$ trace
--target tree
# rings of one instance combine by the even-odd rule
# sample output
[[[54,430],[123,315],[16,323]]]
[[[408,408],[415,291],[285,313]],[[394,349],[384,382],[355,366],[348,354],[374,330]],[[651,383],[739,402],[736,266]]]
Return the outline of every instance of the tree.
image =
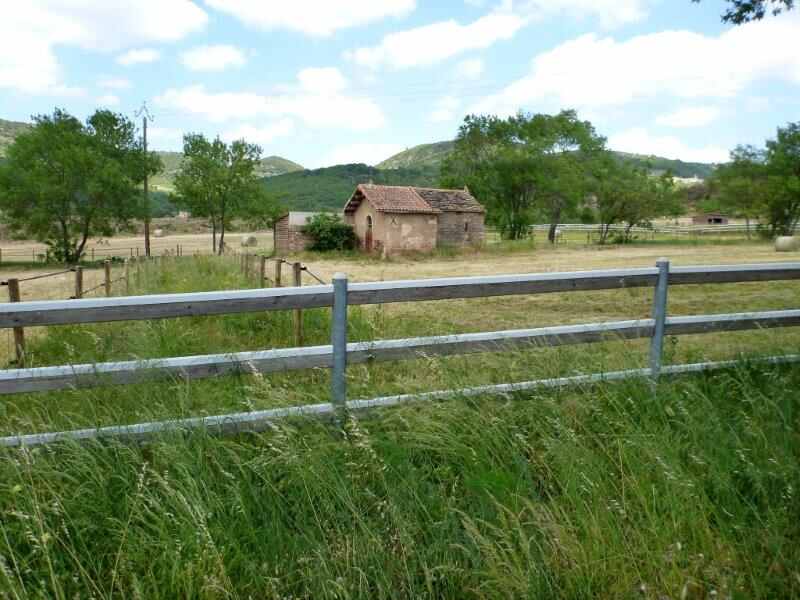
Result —
[[[722,14],[722,22],[731,23],[737,25],[756,20],[760,20],[764,18],[768,12],[774,15],[793,9],[795,5],[795,0],[726,0],[731,6]],[[701,0],[692,0],[692,2],[699,3]]]
[[[212,251],[221,254],[225,251],[224,239],[226,228],[235,216],[246,216],[245,208],[249,208],[257,216],[262,217],[266,214],[276,214],[274,202],[266,193],[256,172],[261,156],[261,147],[239,140],[227,144],[217,138],[210,142],[204,135],[191,133],[184,136],[184,159],[174,181],[176,192],[175,201],[186,208],[194,215],[208,218],[212,226]]]
[[[787,124],[785,128],[778,128],[776,138],[767,141],[765,150],[749,146],[739,146],[731,154],[731,161],[717,169],[712,183],[714,191],[713,200],[719,203],[720,208],[747,219],[759,218],[761,232],[768,237],[792,234],[800,221],[800,122]]]
[[[0,203],[12,227],[48,245],[48,255],[67,263],[77,262],[82,257],[88,238],[97,235],[112,235],[114,224],[124,224],[138,213],[139,205],[136,201],[135,153],[134,126],[125,116],[99,109],[84,124],[63,110],[56,109],[52,115],[34,116],[34,127],[18,136],[8,150],[7,159],[0,169]]]
[[[776,138],[766,142],[766,162],[768,173],[768,179],[766,196],[769,200],[768,211],[768,220],[771,235],[792,235],[800,220],[800,122],[789,123],[783,128],[778,128]]]
[[[712,180],[713,196],[713,201],[716,205],[705,204],[704,209],[711,210],[717,208],[721,211],[739,217],[745,218],[748,239],[750,235],[750,221],[757,218],[764,211],[766,188],[766,157],[764,151],[751,146],[738,146],[730,153],[730,162],[718,167]]]
[[[547,215],[551,224],[549,239],[555,241],[555,230],[564,210],[575,207],[585,195],[589,166],[604,146],[605,140],[597,135],[589,122],[579,120],[575,111],[563,111],[556,115],[520,113],[508,119],[501,119],[495,116],[467,116],[458,133],[453,153],[443,162],[442,185],[453,187],[468,186],[487,206],[489,220],[498,225],[505,238],[518,239],[527,233],[536,208]]]
[[[593,188],[600,225],[600,243],[607,243],[613,224],[624,223],[625,227],[619,240],[623,242],[630,241],[632,227],[647,225],[656,217],[679,214],[682,210],[671,174],[667,173],[657,177],[650,176],[648,171],[625,161],[621,161],[608,154],[603,160],[596,174],[596,179]]]

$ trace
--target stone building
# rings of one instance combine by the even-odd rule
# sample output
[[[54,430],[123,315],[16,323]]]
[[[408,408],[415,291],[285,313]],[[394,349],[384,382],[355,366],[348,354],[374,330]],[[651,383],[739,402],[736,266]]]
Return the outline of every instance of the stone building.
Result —
[[[307,236],[303,234],[302,229],[311,218],[320,213],[316,212],[302,212],[294,211],[285,214],[276,221],[273,227],[275,252],[277,256],[304,251],[312,241]]]
[[[467,190],[451,190],[402,186],[386,186],[370,184],[359,184],[344,207],[345,221],[353,226],[363,251],[389,254],[406,251],[430,251],[437,247],[479,245],[484,242],[484,224],[485,210]]]

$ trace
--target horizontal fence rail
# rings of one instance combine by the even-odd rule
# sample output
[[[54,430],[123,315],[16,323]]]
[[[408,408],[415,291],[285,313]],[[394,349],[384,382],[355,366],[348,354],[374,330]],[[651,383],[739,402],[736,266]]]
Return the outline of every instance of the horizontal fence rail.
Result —
[[[0,303],[0,328],[138,320],[326,307],[333,306],[333,285],[318,285],[299,288],[278,288],[68,300],[37,301],[18,303]],[[510,275],[430,279],[348,284],[348,304],[357,305],[420,301],[615,289],[654,286],[658,273],[656,267],[599,271],[558,272],[527,275]],[[770,281],[800,279],[800,262],[725,266],[675,267],[670,268],[669,285]]]
[[[345,366],[352,364],[590,343],[651,338],[650,369],[629,371],[657,378],[660,373],[680,372],[680,365],[661,367],[664,336],[800,326],[800,309],[709,315],[667,317],[667,290],[674,285],[685,285],[800,280],[800,262],[739,265],[672,267],[667,260],[659,260],[655,268],[645,268],[433,279],[349,284],[343,273],[334,276],[332,285],[57,301],[0,303],[0,327],[6,328],[211,315],[263,311],[332,307],[332,345],[207,355],[18,369],[0,371],[0,394],[67,389],[100,385],[136,383],[166,377],[193,379],[238,373],[271,372],[316,368],[332,368],[332,404],[343,410],[353,403],[346,403]],[[358,305],[629,288],[650,287],[654,288],[653,318],[526,329],[347,343],[347,305]],[[182,420],[178,422],[219,426],[226,416]],[[295,407],[262,413],[292,415],[313,412],[313,407]],[[147,423],[144,431],[150,434],[171,426]],[[13,436],[15,440],[51,439],[49,433],[40,438]],[[124,428],[106,428],[102,431],[129,431]],[[0,445],[16,445],[4,438]]]
[[[339,408],[333,403],[318,403],[280,408],[207,416],[73,430],[0,437],[0,447],[32,447],[66,441],[76,442],[103,439],[111,439],[127,442],[146,442],[166,433],[201,430],[213,435],[234,435],[244,433],[255,433],[271,429],[280,420],[299,417],[320,417],[333,416]],[[392,407],[410,403],[439,401],[453,398],[507,395],[541,389],[552,389],[579,386],[588,386],[634,378],[647,377],[650,373],[649,369],[626,370],[504,384],[497,384],[413,394],[405,394],[347,401],[344,408],[352,411]],[[718,371],[738,367],[738,361],[719,361],[665,366],[661,371],[663,375],[678,375]],[[786,355],[754,359],[753,363],[768,365],[794,364],[800,362],[800,355]]]
[[[0,371],[0,394],[6,394],[119,384],[137,383],[167,377],[201,379],[235,373],[276,372],[332,367],[334,353],[331,345],[183,357],[20,369]],[[463,334],[347,343],[347,364],[357,364],[487,352],[493,352],[647,338],[652,336],[654,319],[633,320]],[[775,311],[676,317],[666,318],[665,335],[683,335],[800,326],[800,310]]]

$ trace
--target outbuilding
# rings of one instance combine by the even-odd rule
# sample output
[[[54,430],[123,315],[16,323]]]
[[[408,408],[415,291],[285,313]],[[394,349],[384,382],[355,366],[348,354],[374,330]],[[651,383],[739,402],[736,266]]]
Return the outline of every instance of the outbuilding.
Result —
[[[696,214],[692,220],[694,225],[727,225],[729,221],[729,217],[717,212],[713,212],[711,213]]]
[[[344,207],[345,222],[352,225],[364,251],[389,254],[407,251],[430,251],[438,247],[481,245],[484,241],[484,226],[485,210],[467,189],[460,190],[427,188],[422,187],[377,185],[369,183],[358,185]]]
[[[312,242],[303,232],[302,229],[312,217],[321,213],[317,212],[307,212],[293,211],[285,214],[275,221],[273,228],[275,254],[282,255],[300,252],[304,251]]]

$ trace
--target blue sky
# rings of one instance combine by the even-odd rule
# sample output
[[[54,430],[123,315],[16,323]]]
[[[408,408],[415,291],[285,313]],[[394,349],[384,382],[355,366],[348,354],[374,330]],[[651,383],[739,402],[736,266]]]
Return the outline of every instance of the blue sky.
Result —
[[[722,0],[598,0],[101,0],[28,0],[6,10],[0,26],[0,118],[28,121],[31,115],[62,107],[82,118],[101,105],[132,116],[144,100],[155,118],[150,130],[151,148],[180,151],[182,132],[194,131],[258,142],[266,154],[278,154],[311,168],[346,162],[375,163],[412,145],[453,138],[465,113],[553,112],[570,107],[592,121],[614,149],[702,161],[722,161],[736,143],[761,144],[778,126],[800,118],[800,11],[735,28],[721,24]]]

